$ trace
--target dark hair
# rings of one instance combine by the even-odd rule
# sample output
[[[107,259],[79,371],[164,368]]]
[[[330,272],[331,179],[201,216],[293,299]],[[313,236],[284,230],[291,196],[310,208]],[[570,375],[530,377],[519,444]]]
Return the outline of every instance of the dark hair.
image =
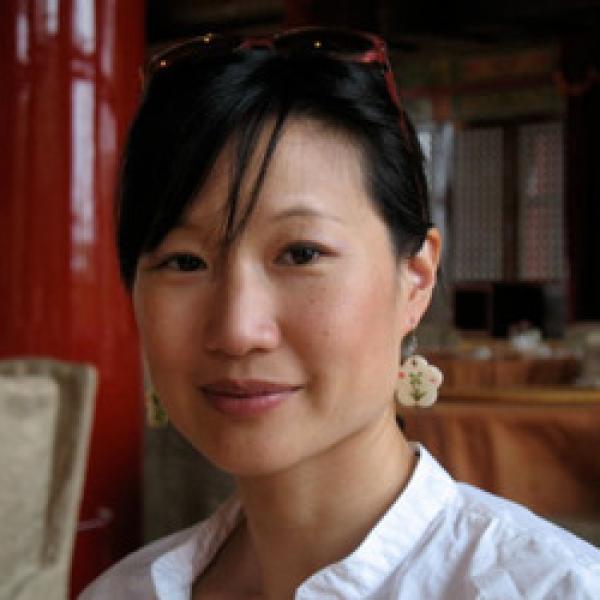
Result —
[[[285,123],[290,116],[314,119],[348,135],[362,151],[366,188],[376,208],[387,225],[398,256],[410,256],[418,251],[430,226],[430,221],[422,154],[412,126],[406,117],[405,131],[400,127],[398,110],[388,93],[380,67],[346,62],[322,56],[282,56],[272,50],[241,51],[210,62],[190,57],[158,72],[152,77],[130,131],[124,155],[117,205],[117,239],[121,273],[126,286],[131,289],[140,255],[155,248],[177,223],[201,187],[227,141],[235,141],[235,155],[228,204],[228,213],[224,242],[230,241],[243,226],[256,201],[264,175]],[[259,136],[267,123],[274,125],[248,207],[242,215],[237,215],[240,183]]]

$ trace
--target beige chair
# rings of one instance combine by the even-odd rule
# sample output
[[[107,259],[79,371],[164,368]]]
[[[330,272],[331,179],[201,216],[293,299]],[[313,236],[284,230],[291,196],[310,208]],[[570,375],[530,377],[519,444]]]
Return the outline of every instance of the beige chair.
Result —
[[[32,358],[0,361],[0,600],[67,600],[70,566],[85,472],[97,381],[96,369],[90,365],[57,361],[49,359]]]

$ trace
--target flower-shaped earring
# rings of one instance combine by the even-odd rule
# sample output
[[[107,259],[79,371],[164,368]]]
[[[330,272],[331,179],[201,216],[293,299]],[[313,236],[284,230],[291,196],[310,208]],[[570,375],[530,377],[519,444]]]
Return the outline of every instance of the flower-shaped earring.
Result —
[[[438,390],[443,380],[443,376],[441,371],[437,367],[430,365],[424,357],[417,355],[412,355],[401,366],[398,375],[398,379],[395,392],[396,401],[405,406],[416,407],[428,407],[435,403],[438,394]]]

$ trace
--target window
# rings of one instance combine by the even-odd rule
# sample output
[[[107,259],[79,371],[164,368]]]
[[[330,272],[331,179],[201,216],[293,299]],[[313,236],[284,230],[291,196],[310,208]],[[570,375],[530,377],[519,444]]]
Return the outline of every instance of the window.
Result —
[[[456,138],[452,211],[453,272],[455,281],[488,281],[502,279],[503,273],[503,133],[501,128],[477,128],[457,132]]]
[[[565,273],[563,199],[563,137],[562,124],[554,122],[541,124],[524,125],[518,130],[519,200],[518,275],[520,279],[533,280],[547,280],[564,279]]]
[[[453,128],[451,124],[419,127],[419,138],[428,162],[428,178],[432,191],[433,220],[442,230],[444,237],[444,269],[453,285],[454,323],[460,328],[484,331],[497,336],[504,336],[512,323],[525,320],[541,328],[546,335],[560,335],[565,324],[566,266],[563,197],[564,168],[563,123],[556,120],[520,121]]]
[[[475,127],[457,131],[455,144],[451,226],[453,250],[452,263],[453,278],[457,282],[490,281],[531,281],[544,282],[565,280],[564,224],[563,215],[563,138],[561,122],[549,122],[510,124],[486,127]]]

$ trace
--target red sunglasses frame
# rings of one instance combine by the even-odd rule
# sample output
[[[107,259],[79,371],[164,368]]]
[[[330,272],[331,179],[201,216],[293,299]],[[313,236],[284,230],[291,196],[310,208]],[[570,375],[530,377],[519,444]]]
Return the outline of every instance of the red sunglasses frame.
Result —
[[[317,27],[297,28],[278,33],[270,37],[250,37],[244,38],[213,33],[209,33],[191,38],[168,48],[151,57],[141,74],[142,83],[144,87],[154,74],[175,64],[181,59],[196,55],[201,56],[204,51],[208,60],[211,56],[224,56],[235,51],[266,48],[285,54],[286,44],[295,39],[305,38],[304,41],[310,40],[309,46],[305,43],[305,52],[318,52],[323,39],[324,43],[323,55],[344,61],[362,64],[378,64],[382,69],[386,85],[390,98],[398,110],[402,132],[407,134],[404,112],[392,70],[385,42],[377,35],[362,31],[339,28]],[[360,52],[349,49],[327,49],[327,40],[338,39],[342,36],[370,45],[370,49]],[[288,53],[293,52],[291,44],[287,47]],[[215,48],[221,49],[216,53]]]

